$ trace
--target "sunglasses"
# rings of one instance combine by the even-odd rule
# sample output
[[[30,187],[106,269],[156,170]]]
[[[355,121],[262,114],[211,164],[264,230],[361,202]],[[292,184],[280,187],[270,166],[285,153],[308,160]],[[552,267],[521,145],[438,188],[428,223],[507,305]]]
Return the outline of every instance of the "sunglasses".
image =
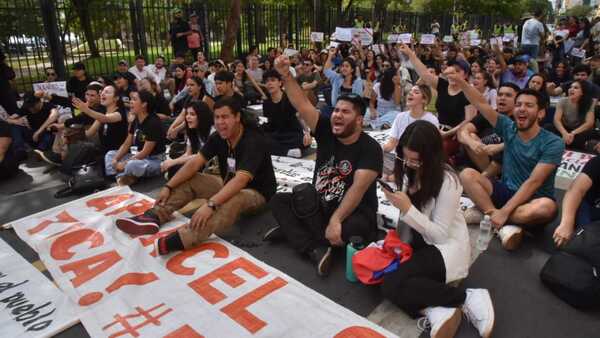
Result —
[[[396,160],[398,160],[404,166],[408,166],[414,168],[420,168],[422,164],[422,162],[421,161],[417,161],[411,160],[410,159],[406,160],[398,156],[396,156]]]

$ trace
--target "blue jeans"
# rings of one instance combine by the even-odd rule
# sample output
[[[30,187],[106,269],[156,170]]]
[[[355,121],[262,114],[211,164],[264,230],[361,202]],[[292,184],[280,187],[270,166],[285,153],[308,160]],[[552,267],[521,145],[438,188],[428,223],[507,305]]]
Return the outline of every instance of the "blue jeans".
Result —
[[[112,161],[119,150],[111,150],[105,154],[105,174],[108,176],[116,176],[118,178],[122,176],[149,177],[158,176],[160,173],[160,165],[163,159],[164,155],[159,155],[149,156],[143,160],[128,160],[134,156],[130,153],[126,154],[120,161],[128,161],[126,164],[123,172],[117,173],[116,169],[112,165]]]
[[[37,143],[33,141],[33,136],[34,132],[30,129],[26,127],[17,125],[11,125],[12,146],[15,153],[26,152],[26,144],[28,144],[36,149],[42,150],[43,151],[51,149],[54,140],[54,136],[51,132],[44,131],[40,136]]]
[[[391,127],[399,111],[395,110],[388,110],[383,112],[379,112],[379,116],[375,119],[371,119],[370,114],[370,109],[368,109],[364,117],[364,124],[370,125],[374,129],[379,130],[385,124]]]
[[[600,220],[600,208],[592,205],[584,199],[581,203],[577,211],[576,216],[576,228],[580,228],[595,221]]]
[[[532,58],[537,58],[539,53],[539,46],[537,45],[528,44],[526,45],[521,45],[521,49],[524,53],[529,55]]]

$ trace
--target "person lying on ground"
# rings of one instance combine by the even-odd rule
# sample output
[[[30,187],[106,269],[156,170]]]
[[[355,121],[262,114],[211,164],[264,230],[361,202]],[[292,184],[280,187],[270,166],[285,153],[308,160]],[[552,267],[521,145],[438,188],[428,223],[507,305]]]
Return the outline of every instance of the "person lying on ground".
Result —
[[[507,116],[498,113],[488,105],[482,95],[460,78],[452,75],[467,97],[494,128],[494,130],[504,141],[502,176],[500,180],[484,176],[479,171],[469,168],[465,169],[459,174],[466,193],[481,213],[491,215],[491,220],[501,239],[503,247],[508,250],[513,250],[519,247],[523,236],[523,228],[530,229],[547,224],[556,216],[557,206],[554,195],[554,180],[557,167],[561,163],[564,145],[561,139],[538,125],[545,115],[545,108],[539,92],[529,89],[523,90],[517,95],[513,121]]]
[[[382,149],[375,140],[362,131],[363,118],[366,108],[360,94],[354,93],[339,95],[333,112],[330,118],[326,118],[311,104],[296,81],[289,72],[290,61],[285,55],[276,59],[275,68],[281,75],[287,96],[299,114],[313,132],[318,145],[313,184],[309,187],[315,191],[313,203],[318,206],[318,217],[308,218],[294,212],[298,205],[294,206],[293,195],[289,193],[280,193],[274,196],[270,204],[273,214],[279,225],[269,230],[263,238],[268,241],[285,238],[296,251],[309,257],[317,266],[317,273],[321,276],[328,275],[331,264],[331,255],[332,247],[341,247],[353,236],[360,236],[368,243],[376,236],[376,212],[378,205],[375,180],[382,172]]]
[[[134,217],[117,219],[116,224],[119,229],[131,235],[153,234],[159,231],[160,226],[171,220],[173,213],[194,199],[207,199],[206,203],[196,210],[189,223],[170,234],[157,240],[155,247],[158,254],[163,255],[173,251],[188,249],[198,245],[212,234],[227,233],[242,213],[257,211],[262,208],[276,191],[276,182],[267,141],[256,125],[244,120],[239,102],[230,97],[215,102],[214,120],[216,132],[211,135],[198,154],[194,155],[160,191],[155,205],[143,214]],[[197,172],[213,157],[218,157],[220,175],[216,176]]]

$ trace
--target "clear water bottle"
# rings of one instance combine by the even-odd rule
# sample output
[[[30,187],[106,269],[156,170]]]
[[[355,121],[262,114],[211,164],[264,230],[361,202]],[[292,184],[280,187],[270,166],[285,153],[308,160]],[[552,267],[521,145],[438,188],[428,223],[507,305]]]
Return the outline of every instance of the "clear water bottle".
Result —
[[[489,215],[485,215],[483,219],[480,223],[480,230],[479,235],[477,241],[477,249],[481,251],[487,250],[490,241],[492,236],[492,227],[491,220]]]

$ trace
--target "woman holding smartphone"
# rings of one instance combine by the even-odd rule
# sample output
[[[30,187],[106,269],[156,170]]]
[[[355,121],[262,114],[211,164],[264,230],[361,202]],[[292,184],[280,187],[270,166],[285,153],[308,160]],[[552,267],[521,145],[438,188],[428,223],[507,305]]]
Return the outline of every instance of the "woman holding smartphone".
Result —
[[[442,145],[442,138],[436,127],[428,121],[419,120],[409,125],[399,141],[396,151],[395,179],[399,189],[395,192],[383,190],[388,200],[401,211],[398,219],[410,227],[411,241],[413,252],[411,259],[400,265],[397,270],[386,275],[382,288],[383,295],[414,318],[424,314],[431,324],[431,337],[453,337],[460,324],[461,310],[477,329],[482,337],[490,337],[494,323],[494,312],[489,292],[484,289],[462,289],[448,284],[465,278],[468,273],[470,258],[470,245],[467,227],[459,205],[462,189],[460,181],[453,169],[445,163],[445,156]]]

